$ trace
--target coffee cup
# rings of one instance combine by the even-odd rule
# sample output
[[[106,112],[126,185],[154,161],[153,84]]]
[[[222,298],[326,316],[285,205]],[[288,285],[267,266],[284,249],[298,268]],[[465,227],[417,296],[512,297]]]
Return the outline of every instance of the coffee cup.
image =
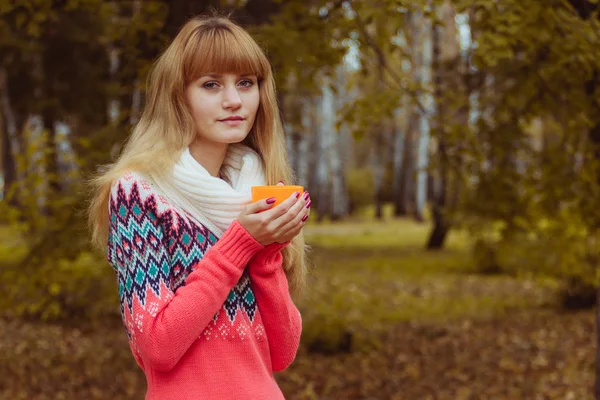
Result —
[[[275,198],[275,202],[273,203],[273,207],[279,204],[291,196],[295,192],[300,192],[301,195],[304,191],[303,186],[293,185],[271,185],[267,186],[253,186],[251,189],[252,197],[252,201],[255,202],[261,200],[272,198]]]

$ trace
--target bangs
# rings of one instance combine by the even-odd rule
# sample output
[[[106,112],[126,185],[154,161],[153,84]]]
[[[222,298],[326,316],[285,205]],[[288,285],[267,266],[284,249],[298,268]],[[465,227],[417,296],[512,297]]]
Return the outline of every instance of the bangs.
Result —
[[[234,32],[229,26],[204,26],[199,28],[191,39],[185,55],[184,70],[184,75],[187,85],[204,75],[211,73],[255,74],[260,80],[267,74],[268,62],[265,56],[251,38],[242,32]]]

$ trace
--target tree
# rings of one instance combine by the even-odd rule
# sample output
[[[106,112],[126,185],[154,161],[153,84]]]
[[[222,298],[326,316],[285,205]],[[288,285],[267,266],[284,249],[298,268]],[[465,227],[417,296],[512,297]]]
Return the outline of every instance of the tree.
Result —
[[[455,199],[460,189],[457,177],[451,175],[450,155],[454,153],[458,143],[449,142],[448,131],[455,129],[462,131],[468,128],[468,124],[461,109],[468,100],[464,88],[460,85],[461,79],[459,68],[460,62],[458,49],[459,45],[455,20],[456,14],[453,7],[448,0],[434,8],[435,20],[432,27],[432,62],[434,97],[436,112],[433,120],[434,124],[435,161],[432,166],[434,182],[432,190],[431,206],[433,226],[427,245],[427,249],[438,249],[442,247],[451,225],[450,218],[456,201],[450,202],[449,197],[454,193]]]
[[[600,68],[600,55],[594,50],[600,44],[598,10],[595,2],[569,1],[531,2],[525,5],[516,1],[490,2],[484,0],[475,2],[457,2],[459,11],[468,11],[476,45],[471,56],[479,77],[473,87],[478,94],[477,107],[480,113],[472,132],[462,139],[466,147],[462,173],[471,176],[460,206],[463,225],[469,226],[475,237],[492,249],[493,261],[507,269],[539,274],[547,274],[563,279],[565,285],[576,284],[598,285],[597,276],[599,257],[597,246],[600,212],[590,205],[598,202],[600,193],[597,144],[600,130],[600,117],[598,102],[598,72]],[[597,362],[596,399],[600,397],[600,362]],[[597,322],[600,327],[600,309],[597,305]],[[597,345],[600,350],[600,328]]]

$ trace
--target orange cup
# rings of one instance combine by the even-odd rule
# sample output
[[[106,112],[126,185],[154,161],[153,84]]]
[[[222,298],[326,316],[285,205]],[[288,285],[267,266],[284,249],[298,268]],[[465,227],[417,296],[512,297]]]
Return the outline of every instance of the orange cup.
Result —
[[[298,191],[301,195],[304,191],[303,186],[287,185],[274,185],[270,186],[254,186],[251,188],[252,198],[253,202],[270,198],[274,198],[277,200],[273,203],[273,207],[279,204],[291,196],[294,192]]]

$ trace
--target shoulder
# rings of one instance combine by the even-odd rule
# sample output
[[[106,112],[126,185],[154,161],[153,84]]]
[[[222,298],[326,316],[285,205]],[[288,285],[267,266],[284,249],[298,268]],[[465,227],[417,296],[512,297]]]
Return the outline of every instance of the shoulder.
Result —
[[[137,253],[139,257],[146,252],[144,243],[152,243],[151,249],[157,251],[164,236],[161,217],[156,200],[157,195],[154,191],[150,182],[145,176],[137,172],[126,172],[112,182],[109,202],[109,212],[108,259],[112,266],[130,259]]]
[[[115,211],[124,211],[123,209],[133,210],[138,212],[151,211],[156,214],[162,209],[168,209],[161,200],[159,194],[146,176],[141,173],[140,172],[126,172],[113,182],[111,186],[110,201],[110,208]]]
[[[145,198],[154,194],[153,189],[148,179],[142,174],[138,172],[130,171],[123,174],[117,179],[114,180],[111,186],[111,197],[116,198],[120,195],[124,195],[128,197],[134,194],[140,196],[141,198]]]
[[[173,205],[165,198],[157,187],[153,183],[153,181],[144,174],[136,171],[129,171],[124,173],[112,183],[109,204],[111,212],[119,212],[124,213],[126,209],[138,212],[148,213],[155,218],[161,219],[165,218],[170,219],[168,216],[174,211]]]

